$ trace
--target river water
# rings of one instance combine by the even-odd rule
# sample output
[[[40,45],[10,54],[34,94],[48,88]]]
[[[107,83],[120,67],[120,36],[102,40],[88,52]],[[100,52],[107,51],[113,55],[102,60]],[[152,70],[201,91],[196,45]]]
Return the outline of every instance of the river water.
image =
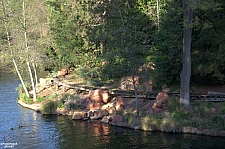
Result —
[[[0,115],[1,119],[0,126],[0,148],[12,148],[12,147],[20,149],[119,149],[134,148],[155,149],[159,148],[172,149],[187,149],[191,148],[200,149],[212,148],[218,149],[225,148],[225,138],[221,137],[214,137],[185,134],[177,134],[157,132],[151,132],[137,131],[129,129],[111,126],[106,124],[103,124],[96,120],[90,121],[75,121],[71,120],[71,117],[50,115],[42,115],[31,110],[23,108],[17,104],[16,99],[19,96],[15,90],[20,83],[12,74],[6,70],[8,69],[0,68]]]

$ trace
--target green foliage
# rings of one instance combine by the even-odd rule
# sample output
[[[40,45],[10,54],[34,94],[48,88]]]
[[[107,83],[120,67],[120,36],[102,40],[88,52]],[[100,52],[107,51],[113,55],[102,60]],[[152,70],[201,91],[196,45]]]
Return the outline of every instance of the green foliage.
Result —
[[[182,120],[186,119],[187,116],[184,112],[176,110],[176,111],[173,112],[172,115],[174,117],[178,120]]]
[[[24,93],[19,93],[19,99],[28,104],[33,104],[34,103],[32,99],[27,97],[28,96]]]
[[[41,113],[46,114],[51,114],[52,113],[57,109],[58,103],[57,101],[49,100],[45,100],[42,104],[41,110],[40,108]]]
[[[134,112],[130,111],[125,111],[122,116],[124,118],[122,119],[129,123],[133,122],[135,120],[135,116],[136,117]]]
[[[160,86],[164,83],[169,84],[176,84],[180,81],[181,62],[182,57],[181,53],[182,49],[183,22],[182,1],[157,1],[153,0],[105,1],[91,0],[93,1],[73,0],[48,0],[43,2],[39,0],[26,1],[26,15],[27,25],[26,27],[29,44],[30,55],[36,55],[31,59],[40,65],[44,64],[48,67],[52,68],[56,71],[67,66],[68,62],[72,62],[79,70],[78,74],[91,85],[101,85],[118,80],[125,76],[130,76],[133,71],[135,74],[142,65],[151,63],[153,68],[150,74],[153,80],[154,86]],[[224,24],[225,5],[223,1],[214,1],[207,0],[203,1],[198,1],[197,9],[194,15],[192,35],[192,83],[197,84],[224,84],[225,80],[225,63]],[[26,63],[27,53],[24,49],[24,28],[21,24],[22,16],[22,1],[17,1],[13,0],[8,3],[4,3],[7,8],[7,18],[8,28],[12,42],[13,56],[17,61],[20,71],[23,76],[28,76]],[[6,31],[1,30],[0,39],[1,45],[0,49],[6,56],[9,52],[7,49]],[[0,19],[0,28],[4,28],[4,24],[3,19]],[[0,18],[4,18],[3,13],[0,13]],[[11,10],[15,13],[9,16]],[[0,6],[2,11],[4,9]]]
[[[215,124],[217,124],[221,126],[225,126],[225,120],[220,116],[216,115],[212,117],[212,122]]]
[[[172,112],[180,110],[179,101],[176,97],[171,97],[168,101],[168,111],[172,113]]]
[[[224,84],[225,77],[224,74],[225,70],[224,67],[220,67],[224,64],[225,60],[223,59],[225,46],[222,40],[224,38],[224,34],[222,34],[225,30],[222,26],[223,22],[220,20],[225,17],[220,15],[225,13],[225,6],[224,2],[203,1],[196,11],[194,19],[193,44],[192,58],[193,60],[193,75],[192,80],[198,83],[206,85],[211,84]]]
[[[76,69],[75,73],[78,77],[83,78],[83,79],[85,82],[86,83],[89,85],[93,85],[98,86],[102,85],[103,82],[100,81],[104,81],[100,79],[100,69],[99,67],[95,67],[93,68],[80,68]]]
[[[225,102],[222,102],[221,106],[219,110],[219,114],[224,115],[225,115]]]
[[[25,93],[25,91],[22,85],[23,84],[19,84],[19,85],[16,89],[16,90],[19,94],[24,93]],[[31,87],[30,83],[26,82],[24,82],[25,86],[29,92],[30,89],[31,91]]]
[[[195,111],[195,115],[198,117],[203,118],[207,118],[209,115],[211,110],[211,106],[213,105],[207,103],[203,103],[199,101],[197,101],[193,103],[192,104]]]
[[[68,110],[73,110],[82,108],[81,100],[82,100],[78,95],[64,94],[62,98],[60,98],[58,108],[62,108],[63,107]]]
[[[175,97],[171,97],[168,102],[168,110],[175,119],[179,121],[185,120],[187,118],[187,114],[184,113],[180,107],[179,102],[179,100]]]
[[[45,100],[47,98],[42,97],[39,95],[37,95],[36,100],[36,102],[41,102]]]

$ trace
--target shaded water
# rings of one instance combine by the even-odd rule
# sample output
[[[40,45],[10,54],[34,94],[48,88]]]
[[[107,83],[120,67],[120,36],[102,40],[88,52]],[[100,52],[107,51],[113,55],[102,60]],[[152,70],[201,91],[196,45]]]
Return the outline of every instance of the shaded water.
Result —
[[[193,148],[198,149],[213,148],[225,148],[225,138],[193,135],[187,134],[177,134],[157,132],[151,132],[137,131],[106,125],[108,124],[102,124],[98,121],[72,121],[70,117],[49,115],[42,115],[31,110],[23,108],[17,104],[16,99],[18,95],[15,89],[20,83],[14,76],[5,69],[0,68],[0,114],[1,118],[0,127],[0,148],[6,148],[11,146],[7,146],[6,142],[10,145],[14,144],[14,148],[23,149],[87,149],[94,148],[104,149],[143,148],[150,148],[154,149],[158,148],[183,149]],[[13,130],[9,129],[13,127]]]

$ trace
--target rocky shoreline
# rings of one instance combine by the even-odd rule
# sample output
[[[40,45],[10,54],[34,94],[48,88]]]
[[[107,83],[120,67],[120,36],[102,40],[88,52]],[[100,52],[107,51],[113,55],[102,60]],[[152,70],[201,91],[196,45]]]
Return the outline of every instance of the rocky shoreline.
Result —
[[[132,105],[135,103],[135,99],[126,99],[119,97],[112,96],[109,92],[102,90],[96,89],[98,90],[93,90],[86,96],[82,99],[82,106],[84,110],[68,110],[65,108],[58,108],[50,113],[42,113],[41,110],[44,102],[31,104],[27,104],[21,100],[18,100],[18,104],[23,107],[28,108],[40,113],[45,114],[50,114],[70,116],[72,120],[99,120],[103,123],[106,123],[110,125],[138,130],[149,131],[159,131],[175,133],[187,133],[200,135],[217,136],[225,136],[225,131],[214,131],[206,129],[200,130],[195,127],[187,126],[170,125],[166,124],[152,125],[147,122],[152,121],[146,118],[149,118],[141,114],[138,121],[134,118],[135,113],[135,109]],[[139,104],[142,108],[146,110],[146,115],[154,115],[158,113],[168,114],[168,112],[164,109],[166,106],[169,96],[168,98],[169,89],[165,86],[154,101],[150,102],[142,99],[139,100]],[[132,118],[132,121],[128,120]]]

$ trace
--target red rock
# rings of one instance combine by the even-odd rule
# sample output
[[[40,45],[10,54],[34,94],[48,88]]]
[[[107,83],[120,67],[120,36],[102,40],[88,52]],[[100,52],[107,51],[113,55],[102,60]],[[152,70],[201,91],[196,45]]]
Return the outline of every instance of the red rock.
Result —
[[[93,90],[89,92],[89,96],[92,101],[98,102],[102,102],[102,91],[99,89],[95,90]]]
[[[121,103],[120,105],[116,105],[116,111],[120,111],[124,110],[124,107]]]
[[[110,102],[111,98],[111,94],[107,91],[103,91],[102,94],[102,99],[103,103],[107,103]]]
[[[101,121],[103,123],[107,123],[108,125],[109,121],[109,118],[108,120],[107,116],[104,116]]]
[[[118,105],[125,105],[124,99],[120,97],[117,101],[116,103],[116,107]]]
[[[74,112],[72,118],[74,120],[79,120],[85,118],[86,112]]]
[[[157,107],[153,109],[153,112],[157,113],[161,112],[162,108],[157,108]]]
[[[90,102],[86,104],[86,109],[92,111],[94,110],[94,103],[92,102]]]
[[[102,103],[95,102],[94,105],[94,109],[96,110],[100,109],[100,108],[102,105]]]
[[[98,116],[101,117],[108,116],[109,113],[108,110],[99,110]]]
[[[68,74],[68,70],[66,69],[60,69],[62,70],[58,71],[58,76],[64,76]]]
[[[164,104],[168,102],[168,98],[164,98],[159,101],[163,104]]]
[[[157,109],[158,108],[162,108],[162,102],[161,101],[157,101],[153,104],[156,104]]]
[[[115,118],[112,119],[111,124],[114,125],[121,125],[121,124],[123,120],[121,115],[119,114],[120,115],[116,115]]]
[[[89,117],[89,118],[93,116],[93,112],[92,111],[88,111],[90,112],[87,112],[87,117]]]
[[[110,107],[108,110],[109,114],[112,114],[116,112],[116,111],[115,107]]]
[[[157,106],[157,104],[155,102],[152,107],[152,108],[156,108]]]
[[[156,100],[160,100],[165,98],[169,98],[169,96],[165,93],[160,92],[160,94],[159,92],[156,98]]]
[[[98,117],[99,115],[99,111],[94,111],[93,114],[94,117]]]

